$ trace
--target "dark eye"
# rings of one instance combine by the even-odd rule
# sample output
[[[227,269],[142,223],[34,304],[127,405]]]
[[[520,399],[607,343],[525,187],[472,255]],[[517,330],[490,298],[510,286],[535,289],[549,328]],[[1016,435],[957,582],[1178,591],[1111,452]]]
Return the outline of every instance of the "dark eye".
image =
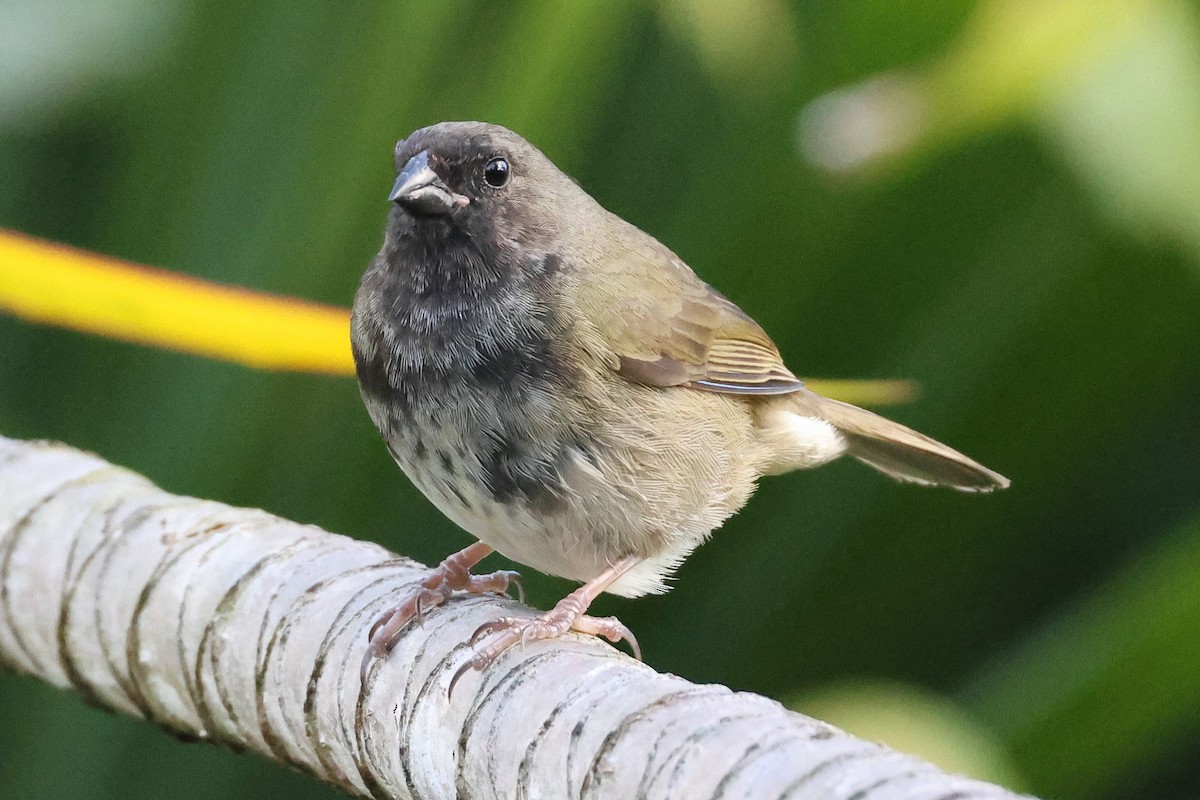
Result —
[[[502,157],[494,157],[486,164],[484,172],[484,179],[492,187],[499,188],[503,186],[508,182],[510,170],[508,161]]]

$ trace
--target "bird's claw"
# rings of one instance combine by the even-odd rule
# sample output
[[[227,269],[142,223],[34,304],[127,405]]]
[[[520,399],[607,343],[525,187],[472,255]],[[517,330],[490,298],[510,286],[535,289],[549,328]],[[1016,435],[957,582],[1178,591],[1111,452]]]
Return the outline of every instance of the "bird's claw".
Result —
[[[589,617],[585,616],[580,618],[572,628],[579,632],[603,637],[613,644],[617,644],[623,641],[628,644],[636,661],[642,661],[642,654],[640,646],[631,629],[615,617]]]
[[[467,644],[472,647],[479,643],[479,641],[490,633],[502,631],[518,626],[522,619],[514,617],[502,617],[482,624],[476,629],[468,640]]]
[[[421,623],[425,607],[435,606],[445,601],[452,593],[451,589],[443,585],[435,589],[427,587],[423,582],[423,586],[399,604],[378,617],[369,629],[368,636],[368,644],[360,670],[360,679],[364,684],[371,665],[376,659],[384,657],[391,651],[399,637],[410,621],[415,618]]]
[[[479,575],[472,574],[467,570],[444,562],[422,581],[417,590],[399,604],[378,617],[368,631],[368,644],[360,670],[360,679],[364,684],[371,665],[376,660],[385,656],[391,651],[410,622],[415,618],[419,624],[423,623],[426,612],[444,603],[457,592],[468,594],[507,594],[510,585],[517,585],[519,600],[524,601],[524,591],[518,572],[505,570]]]
[[[592,617],[582,614],[577,606],[565,600],[549,612],[537,617],[503,617],[483,623],[476,629],[467,642],[467,647],[474,647],[493,632],[500,634],[496,640],[474,654],[456,670],[449,683],[447,694],[451,698],[459,680],[470,670],[484,671],[503,653],[515,644],[554,638],[571,631],[602,637],[615,644],[624,641],[628,643],[636,659],[641,660],[641,650],[636,638],[630,629],[614,617]]]
[[[365,686],[368,673],[371,665],[377,659],[384,657],[387,653],[387,650],[372,640],[369,644],[360,665],[360,685]]]
[[[508,587],[515,586],[517,594],[515,599],[524,606],[526,597],[523,581],[519,573],[511,570],[500,571],[507,579],[507,584],[503,593],[508,594]]]

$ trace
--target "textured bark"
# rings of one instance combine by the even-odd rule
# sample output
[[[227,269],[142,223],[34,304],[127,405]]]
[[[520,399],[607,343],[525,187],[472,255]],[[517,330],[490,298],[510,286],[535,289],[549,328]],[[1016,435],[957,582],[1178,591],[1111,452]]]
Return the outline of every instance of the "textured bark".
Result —
[[[915,758],[858,740],[764,698],[662,675],[597,641],[574,636],[512,649],[484,674],[468,674],[448,700],[447,681],[469,654],[464,642],[476,626],[500,613],[533,613],[505,598],[454,599],[408,631],[387,660],[377,662],[363,691],[357,674],[369,625],[422,574],[422,565],[372,545],[254,511],[168,494],[137,475],[63,445],[0,439],[0,663],[79,693],[89,702],[143,718],[182,736],[253,750],[359,794],[391,798],[612,798],[657,797],[917,799],[1014,798],[998,787],[946,774]]]

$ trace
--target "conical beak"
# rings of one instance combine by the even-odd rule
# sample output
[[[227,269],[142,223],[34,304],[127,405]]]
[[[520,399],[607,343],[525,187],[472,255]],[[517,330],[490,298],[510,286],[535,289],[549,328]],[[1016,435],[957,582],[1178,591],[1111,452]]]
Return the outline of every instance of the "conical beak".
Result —
[[[408,161],[399,174],[389,196],[389,200],[396,203],[414,215],[429,216],[444,216],[470,203],[469,198],[450,190],[429,164],[429,152],[426,150],[419,153]]]

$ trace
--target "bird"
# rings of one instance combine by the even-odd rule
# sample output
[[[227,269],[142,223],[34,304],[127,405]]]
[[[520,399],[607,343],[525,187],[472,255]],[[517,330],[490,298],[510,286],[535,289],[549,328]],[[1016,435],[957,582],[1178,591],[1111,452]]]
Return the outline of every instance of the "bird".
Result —
[[[416,617],[457,595],[520,591],[519,575],[510,569],[477,575],[470,570],[494,550],[523,566],[582,583],[550,610],[532,618],[507,616],[486,622],[469,638],[473,653],[452,678],[451,687],[467,670],[484,670],[513,644],[581,632],[640,649],[631,630],[614,617],[591,617],[585,612],[602,592],[630,598],[668,591],[668,579],[688,555],[749,500],[761,477],[813,468],[846,454],[899,481],[982,493],[1010,486],[1007,478],[938,441],[860,407],[818,395],[790,370],[765,330],[652,236],[604,208],[531,143],[505,127],[481,122],[441,122],[415,131],[395,145],[396,176],[381,248],[364,272],[351,309],[351,342],[361,397],[391,456],[411,481],[443,514],[477,540],[432,569],[413,593],[375,621],[363,660],[362,680]]]

